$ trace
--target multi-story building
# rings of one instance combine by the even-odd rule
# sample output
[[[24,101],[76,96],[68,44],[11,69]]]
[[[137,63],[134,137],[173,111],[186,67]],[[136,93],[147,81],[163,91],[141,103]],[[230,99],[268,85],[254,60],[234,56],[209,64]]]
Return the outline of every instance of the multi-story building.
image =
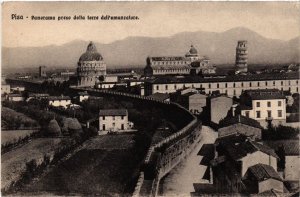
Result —
[[[277,88],[282,91],[289,91],[292,93],[299,93],[299,72],[293,72],[289,73],[279,73],[275,74],[271,73],[267,74],[243,75],[239,75],[220,77],[211,77],[205,78],[198,76],[194,76],[178,77],[172,76],[156,77],[155,79],[145,80],[145,95],[153,94],[158,92],[161,93],[171,93],[175,92],[180,89],[187,88],[200,88],[204,90],[206,94],[210,94],[214,91],[218,91],[222,94],[226,94],[230,97],[239,97],[244,90],[259,89],[272,89]]]
[[[130,130],[133,126],[133,123],[128,121],[128,111],[125,109],[108,109],[106,110],[100,110],[99,115],[99,134],[105,134],[109,132],[122,132]]]
[[[82,54],[78,62],[77,73],[78,77],[78,81],[77,85],[80,86],[84,86],[89,87],[93,86],[98,82],[98,78],[101,76],[105,76],[106,74],[106,65],[101,54],[97,51],[96,47],[93,42],[90,42],[85,53]]]
[[[197,74],[200,72],[209,74],[214,73],[216,69],[210,64],[210,60],[207,56],[201,57],[198,54],[198,52],[194,46],[192,45],[188,53],[187,52],[185,56],[177,56],[171,57],[173,56],[152,57],[148,57],[146,60],[147,64],[144,70],[144,75],[147,77],[163,75],[182,75]]]
[[[229,97],[224,95],[220,95],[216,96],[213,96],[208,98],[207,102],[208,108],[209,106],[210,121],[215,124],[219,124],[220,120],[225,119],[223,118],[227,117],[231,110],[234,103],[232,98]]]
[[[240,97],[241,103],[240,107],[241,111],[241,115],[251,118],[260,122],[262,126],[266,126],[268,121],[271,121],[275,125],[285,123],[286,119],[286,99],[282,92],[277,89],[259,89],[257,90],[245,90]]]

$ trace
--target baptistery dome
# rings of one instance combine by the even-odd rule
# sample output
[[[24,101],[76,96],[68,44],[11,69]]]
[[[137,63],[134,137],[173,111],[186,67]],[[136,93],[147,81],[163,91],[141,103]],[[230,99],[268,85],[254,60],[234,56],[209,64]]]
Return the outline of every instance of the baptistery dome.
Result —
[[[93,42],[90,42],[85,53],[82,54],[79,60],[80,61],[98,61],[103,60],[103,58],[101,54],[97,51],[96,47]]]

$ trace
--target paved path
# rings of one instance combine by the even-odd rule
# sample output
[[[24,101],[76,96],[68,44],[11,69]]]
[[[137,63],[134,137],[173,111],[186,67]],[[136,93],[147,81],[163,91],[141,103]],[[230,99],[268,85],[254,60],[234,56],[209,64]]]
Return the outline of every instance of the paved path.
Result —
[[[201,135],[201,141],[186,159],[170,172],[164,180],[161,186],[163,196],[190,196],[190,192],[194,192],[193,183],[207,182],[206,180],[202,180],[203,175],[206,169],[206,166],[198,165],[203,157],[198,155],[197,154],[204,143],[213,143],[217,137],[217,133],[209,127],[203,125],[203,129]]]

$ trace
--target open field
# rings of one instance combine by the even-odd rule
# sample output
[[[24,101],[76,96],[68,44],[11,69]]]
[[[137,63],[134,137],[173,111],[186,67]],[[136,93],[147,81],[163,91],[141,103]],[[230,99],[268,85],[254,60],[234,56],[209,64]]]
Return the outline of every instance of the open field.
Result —
[[[31,185],[24,189],[26,193],[36,193],[45,192],[55,194],[68,194],[87,195],[89,194],[105,196],[118,196],[121,194],[130,194],[132,191],[133,182],[133,178],[137,176],[139,164],[134,153],[130,147],[132,147],[132,139],[133,135],[108,135],[104,136],[98,136],[84,143],[82,149],[64,162],[57,165],[45,175]]]
[[[16,141],[20,138],[24,138],[25,136],[29,135],[34,132],[36,132],[39,130],[2,130],[1,133],[1,144],[11,143],[12,142]]]
[[[39,138],[33,140],[27,144],[4,154],[1,157],[1,188],[4,188],[10,185],[12,181],[17,180],[21,173],[25,170],[26,166],[26,162],[36,158],[37,163],[41,163],[39,161],[43,159],[44,154],[52,156],[55,150],[59,145],[63,141],[69,139],[61,138]]]

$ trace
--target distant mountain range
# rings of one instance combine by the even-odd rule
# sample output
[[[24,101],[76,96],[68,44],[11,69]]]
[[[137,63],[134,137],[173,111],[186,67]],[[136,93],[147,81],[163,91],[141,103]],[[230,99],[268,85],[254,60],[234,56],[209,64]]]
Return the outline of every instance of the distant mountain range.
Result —
[[[169,37],[158,37],[156,38],[135,36],[137,37],[128,37],[122,40],[116,41],[109,44],[104,44],[94,41],[98,50],[102,55],[107,65],[112,67],[137,66],[137,65],[144,66],[146,61],[146,56],[182,56],[189,50],[191,43],[197,48],[199,55],[204,55],[209,56],[213,64],[234,64],[235,58],[235,49],[238,40],[247,40],[248,44],[249,64],[255,64],[268,63],[268,64],[300,62],[300,36],[288,41],[285,41],[266,38],[253,31],[246,28],[239,27],[220,33],[199,31],[197,32],[182,32]],[[52,45],[41,47],[18,47],[14,48],[2,47],[2,62],[3,68],[12,68],[33,67],[41,65],[60,67],[76,67],[80,55],[85,52],[89,41],[77,40],[58,46]]]

